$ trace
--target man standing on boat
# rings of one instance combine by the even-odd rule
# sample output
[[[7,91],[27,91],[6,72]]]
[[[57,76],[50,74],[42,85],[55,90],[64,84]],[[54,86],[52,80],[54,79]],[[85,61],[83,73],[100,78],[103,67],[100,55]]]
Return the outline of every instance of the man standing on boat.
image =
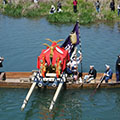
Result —
[[[116,81],[119,82],[120,80],[120,55],[118,55],[118,58],[116,62]]]
[[[94,65],[90,65],[90,69],[88,75],[85,75],[84,80],[85,84],[87,82],[88,83],[95,79],[96,77],[97,72],[94,67]]]
[[[108,82],[109,81],[107,80],[112,79],[112,75],[113,73],[109,65],[105,64],[106,68],[106,70],[102,78],[102,82],[104,79],[107,84]]]
[[[0,71],[0,80],[5,80],[5,73]],[[2,57],[0,57],[0,67],[3,67],[2,63],[4,60],[4,58]]]
[[[78,78],[79,73],[78,70],[78,66],[82,59],[82,52],[81,54],[79,50],[78,52],[80,55],[78,58],[77,55],[73,56],[73,58],[71,60],[71,69],[73,73],[73,77],[76,81]]]
[[[4,58],[2,57],[0,57],[0,67],[3,67],[2,63],[4,60]]]

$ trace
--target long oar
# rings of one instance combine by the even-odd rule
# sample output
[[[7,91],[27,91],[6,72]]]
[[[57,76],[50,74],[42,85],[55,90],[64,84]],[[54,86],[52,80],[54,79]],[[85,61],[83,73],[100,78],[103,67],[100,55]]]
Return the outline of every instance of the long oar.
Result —
[[[96,92],[97,90],[100,86],[104,79],[103,80],[104,77],[104,76],[100,78],[100,84],[99,82],[97,86],[91,95],[92,97]]]
[[[37,83],[35,82],[34,81],[30,89],[29,90],[29,91],[26,97],[23,102],[23,105],[21,107],[21,111],[23,111],[26,105],[27,104],[30,97]]]

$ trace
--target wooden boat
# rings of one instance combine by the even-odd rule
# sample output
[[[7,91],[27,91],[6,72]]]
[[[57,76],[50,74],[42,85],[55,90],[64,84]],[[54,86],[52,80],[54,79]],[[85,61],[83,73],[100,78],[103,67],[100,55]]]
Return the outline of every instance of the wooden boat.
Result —
[[[109,81],[109,83],[100,82],[102,81],[100,79],[103,73],[98,73],[97,76],[96,80],[90,83],[84,83],[78,80],[74,81],[72,77],[68,77],[69,72],[66,70],[70,69],[70,71],[73,70],[77,70],[77,66],[75,65],[78,63],[71,65],[73,66],[67,66],[67,63],[74,59],[74,64],[77,59],[77,55],[75,47],[79,44],[80,48],[78,52],[80,54],[79,59],[81,63],[81,73],[82,71],[82,53],[80,35],[79,26],[79,22],[76,22],[76,24],[71,33],[62,45],[63,46],[59,46],[58,42],[62,41],[63,40],[53,41],[50,39],[45,39],[52,43],[53,44],[49,45],[46,43],[42,44],[46,46],[47,46],[45,50],[44,48],[38,57],[37,62],[37,67],[38,71],[26,72],[6,72],[5,77],[7,79],[0,80],[0,87],[3,88],[30,88],[25,98],[21,107],[21,110],[24,110],[34,89],[39,87],[42,88],[49,88],[47,89],[53,88],[51,89],[56,88],[56,91],[54,95],[50,105],[49,110],[50,112],[53,108],[53,107],[62,88],[63,87],[67,88],[65,89],[69,89],[92,88],[97,88],[95,89],[96,91],[98,87],[105,88],[116,88],[120,87],[120,83],[116,83],[115,78],[115,74],[113,74],[113,79]],[[87,74],[88,73],[84,73],[83,76]],[[74,77],[75,77],[75,71],[74,73]],[[4,76],[4,74],[1,75]],[[77,78],[77,77],[75,78],[76,80]]]
[[[0,88],[30,88],[31,84],[32,86],[33,81],[31,79],[32,75],[34,71],[30,72],[6,72],[6,80],[0,80]],[[74,89],[89,88],[95,88],[100,81],[100,77],[104,74],[102,73],[98,73],[97,76],[96,80],[94,82],[90,83],[85,83],[81,85],[81,83],[78,84],[74,83],[73,84],[73,79],[69,77],[67,79],[68,82],[66,82],[66,89]],[[113,80],[111,80],[107,83],[103,82],[100,87],[101,88],[120,88],[120,83],[118,82],[116,82],[116,76],[114,72],[112,79]],[[45,88],[52,89],[54,88],[52,87],[46,86],[48,87]],[[87,74],[88,73],[83,73],[83,76]],[[35,87],[38,88],[38,87],[39,86]],[[72,82],[69,82],[70,81]]]

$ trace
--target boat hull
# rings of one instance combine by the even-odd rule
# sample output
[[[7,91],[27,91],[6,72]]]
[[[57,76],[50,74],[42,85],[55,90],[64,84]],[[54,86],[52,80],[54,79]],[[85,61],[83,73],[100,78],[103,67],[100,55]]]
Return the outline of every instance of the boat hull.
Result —
[[[6,72],[6,80],[0,80],[0,88],[30,88],[31,84],[32,86],[32,81],[30,79],[31,75],[32,77],[33,72]],[[96,83],[87,83],[83,84],[81,83],[78,84],[74,83],[70,83],[68,82],[64,85],[66,89],[74,89],[89,88],[95,88],[100,81],[99,81],[101,76],[102,76],[103,73],[99,73],[97,74]],[[101,88],[120,88],[120,82],[116,82],[116,77],[114,72],[112,80],[111,79],[109,83],[102,83],[100,87]],[[52,87],[46,86],[45,88],[51,89],[55,89]],[[88,73],[83,73],[83,76],[87,74]],[[38,88],[37,86],[36,88]]]

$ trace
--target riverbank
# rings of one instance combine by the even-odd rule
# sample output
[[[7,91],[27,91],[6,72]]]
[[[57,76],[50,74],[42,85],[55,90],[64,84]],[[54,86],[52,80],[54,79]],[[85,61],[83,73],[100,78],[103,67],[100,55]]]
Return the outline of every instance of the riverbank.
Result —
[[[14,17],[26,17],[30,18],[41,17],[46,17],[49,22],[56,23],[75,23],[78,18],[79,18],[80,24],[85,24],[92,23],[98,21],[120,21],[120,16],[117,15],[117,8],[115,12],[111,12],[109,7],[110,1],[104,1],[104,2],[101,0],[101,8],[100,13],[97,13],[95,9],[95,2],[91,1],[78,0],[78,5],[77,9],[78,9],[77,13],[74,13],[73,10],[73,6],[72,1],[74,0],[66,0],[62,1],[62,8],[63,12],[59,13],[49,14],[49,10],[50,10],[52,4],[54,4],[57,9],[57,2],[52,2],[49,0],[43,0],[36,4],[30,1],[27,1],[23,0],[25,1],[20,1],[14,2],[4,5],[3,5],[1,0],[0,5],[0,11],[2,14]],[[117,2],[116,4],[116,9],[117,7]]]

